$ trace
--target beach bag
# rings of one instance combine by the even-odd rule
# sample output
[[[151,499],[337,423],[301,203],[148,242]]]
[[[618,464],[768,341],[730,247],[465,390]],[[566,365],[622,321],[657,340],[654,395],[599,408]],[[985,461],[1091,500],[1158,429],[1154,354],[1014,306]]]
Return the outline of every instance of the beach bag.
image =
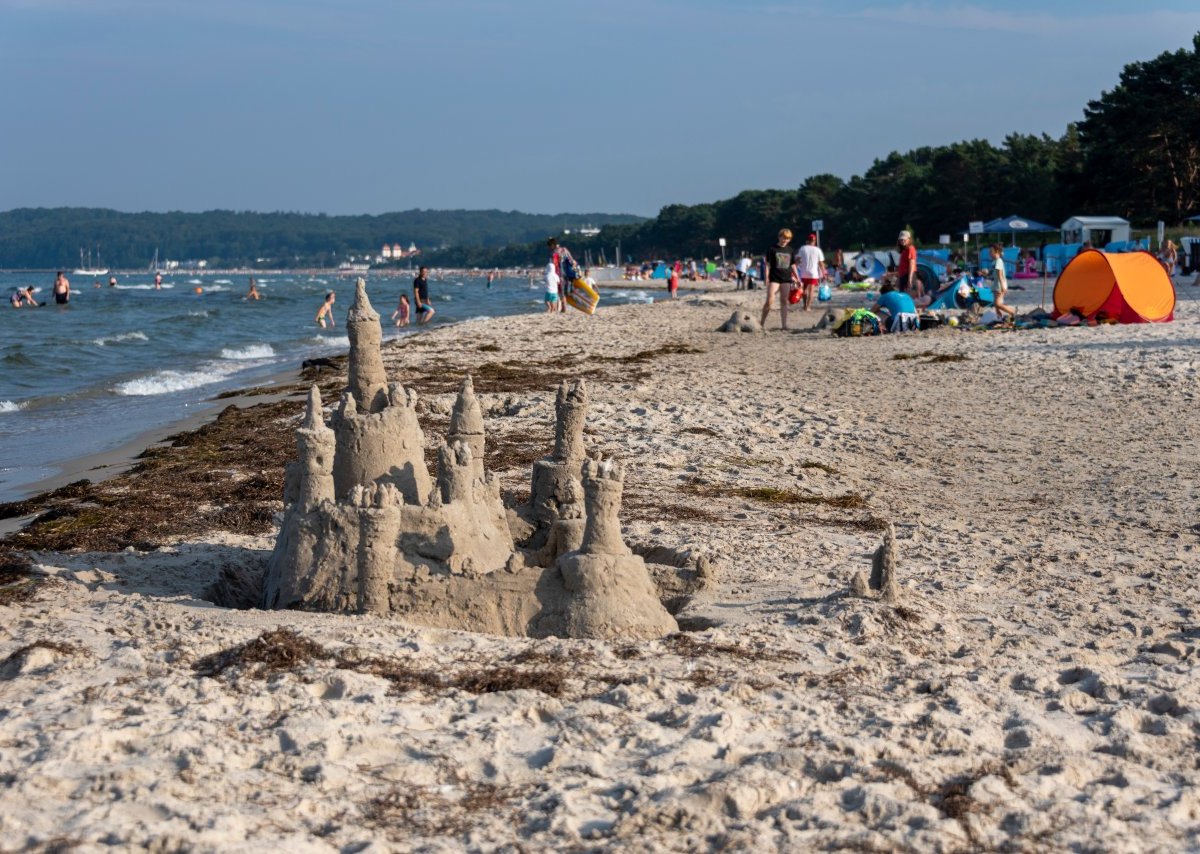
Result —
[[[822,284],[818,290],[818,302],[829,302],[832,298],[831,287],[827,284]]]
[[[580,277],[577,267],[571,256],[564,253],[561,259],[561,278],[564,283],[571,283]]]
[[[834,330],[834,335],[838,337],[861,337],[881,334],[878,316],[865,309],[858,309],[847,313],[842,321]]]
[[[794,305],[798,304],[800,302],[802,295],[802,288],[799,286],[793,286],[789,293],[788,300],[789,304]]]

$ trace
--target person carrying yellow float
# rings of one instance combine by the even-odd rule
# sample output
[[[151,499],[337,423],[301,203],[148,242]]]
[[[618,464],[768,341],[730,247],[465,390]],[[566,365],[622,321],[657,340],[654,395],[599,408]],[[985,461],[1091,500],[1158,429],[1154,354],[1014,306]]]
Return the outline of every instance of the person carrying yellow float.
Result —
[[[584,279],[575,260],[566,248],[558,245],[557,240],[552,237],[547,240],[547,245],[551,252],[551,261],[559,275],[561,292],[560,311],[564,311],[567,304],[589,315],[593,314],[599,302],[599,296],[595,289]]]

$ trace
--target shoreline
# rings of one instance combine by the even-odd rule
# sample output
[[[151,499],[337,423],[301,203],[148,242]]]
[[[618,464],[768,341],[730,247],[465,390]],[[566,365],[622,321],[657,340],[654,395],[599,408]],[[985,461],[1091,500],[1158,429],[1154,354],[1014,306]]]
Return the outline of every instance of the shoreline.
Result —
[[[193,430],[213,420],[225,406],[242,402],[267,402],[297,393],[293,389],[273,395],[267,390],[273,386],[290,387],[301,381],[301,368],[295,367],[268,375],[260,382],[197,401],[195,406],[204,410],[144,431],[112,448],[78,457],[57,461],[52,465],[60,469],[57,473],[14,489],[13,497],[2,504],[17,504],[35,502],[46,494],[83,478],[100,483],[136,465],[138,456],[173,435]],[[598,287],[607,290],[666,290],[666,285],[647,282],[623,282],[619,283],[600,283]],[[679,300],[697,294],[717,291],[719,285],[732,285],[721,281],[711,288],[695,287],[686,290],[681,287]],[[0,539],[18,529],[28,520],[22,518],[20,526],[11,519],[0,519]],[[474,319],[456,321],[441,328],[451,328]],[[414,329],[410,334],[419,335],[434,331],[427,329]],[[329,358],[344,359],[346,354],[342,353]]]

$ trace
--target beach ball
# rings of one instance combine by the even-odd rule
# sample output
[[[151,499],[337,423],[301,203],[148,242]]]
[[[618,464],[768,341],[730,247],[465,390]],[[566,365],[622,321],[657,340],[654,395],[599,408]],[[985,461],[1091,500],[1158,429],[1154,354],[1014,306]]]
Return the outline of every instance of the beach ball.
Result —
[[[203,293],[203,288],[199,286],[196,286],[194,290],[195,294],[199,294]]]
[[[959,324],[958,318],[954,317],[950,317],[948,321],[949,326],[953,327],[957,327]]]

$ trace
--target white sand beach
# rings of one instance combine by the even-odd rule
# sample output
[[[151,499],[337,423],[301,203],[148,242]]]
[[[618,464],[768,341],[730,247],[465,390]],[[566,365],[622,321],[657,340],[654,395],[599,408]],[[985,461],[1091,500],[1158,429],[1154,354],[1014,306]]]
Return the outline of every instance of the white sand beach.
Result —
[[[589,375],[588,447],[626,463],[624,537],[632,548],[711,558],[714,578],[677,613],[683,632],[636,642],[498,637],[414,626],[386,617],[225,609],[204,598],[224,568],[261,569],[275,540],[216,531],[153,552],[33,554],[47,580],[32,599],[0,606],[0,849],[209,851],[706,850],[1193,850],[1200,847],[1200,627],[1197,573],[1200,563],[1199,290],[1181,285],[1175,323],[1020,331],[942,331],[864,339],[781,332],[774,314],[764,335],[713,332],[739,305],[758,310],[762,293],[722,292],[559,317],[538,314],[465,323],[420,335],[384,352],[392,378],[405,383],[434,369],[458,376],[484,362],[505,362],[564,378]],[[480,392],[490,439],[550,450],[554,415],[553,389]],[[900,598],[895,604],[848,596],[852,577],[868,567],[886,522],[896,529]],[[281,628],[312,643],[271,667],[253,657],[211,658]],[[453,394],[427,398],[430,438],[443,428]],[[499,472],[506,491],[529,490],[525,463]],[[1037,305],[1040,284],[1009,301]]]

